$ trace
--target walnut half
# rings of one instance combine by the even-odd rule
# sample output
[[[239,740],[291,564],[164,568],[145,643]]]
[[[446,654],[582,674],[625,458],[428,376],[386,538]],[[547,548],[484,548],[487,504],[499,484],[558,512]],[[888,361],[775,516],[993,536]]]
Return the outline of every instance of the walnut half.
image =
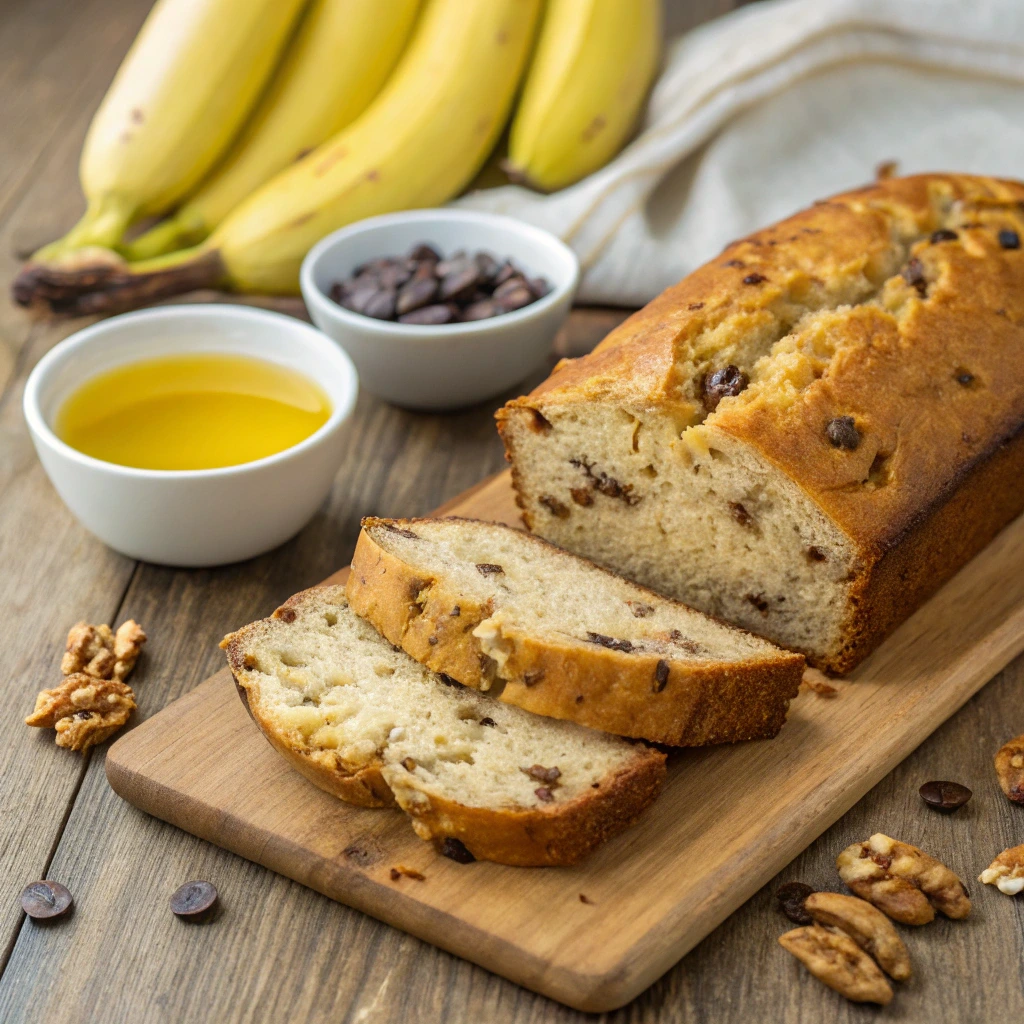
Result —
[[[1007,742],[995,755],[995,768],[999,783],[1005,795],[1012,801],[1019,804],[1024,804],[1024,734]]]
[[[979,877],[980,881],[986,884],[993,884],[1003,893],[1009,895],[1016,895],[1024,891],[1024,844],[1003,851]]]
[[[64,675],[81,673],[100,679],[125,679],[134,667],[147,636],[143,629],[133,620],[128,620],[120,626],[115,634],[106,624],[95,626],[81,621],[70,629],[60,669]]]
[[[963,883],[950,869],[920,849],[878,833],[861,843],[855,843],[840,853],[836,863],[841,878],[854,893],[873,904],[893,919],[905,924],[915,925],[926,924],[934,919],[936,909],[954,920],[966,917],[972,907]]]
[[[865,900],[852,896],[829,892],[814,892],[804,900],[804,909],[817,923],[844,931],[895,980],[907,980],[911,974],[909,955],[905,946],[888,917]]]
[[[85,673],[75,673],[68,676],[60,686],[39,692],[33,713],[24,720],[28,726],[56,729],[56,745],[74,750],[84,751],[106,739],[126,723],[136,705],[131,687],[118,679],[98,679]]]
[[[780,936],[779,942],[785,949],[802,962],[815,977],[848,999],[858,1002],[871,1002],[887,1006],[893,996],[893,990],[881,970],[850,936],[840,931],[814,924],[792,930]]]

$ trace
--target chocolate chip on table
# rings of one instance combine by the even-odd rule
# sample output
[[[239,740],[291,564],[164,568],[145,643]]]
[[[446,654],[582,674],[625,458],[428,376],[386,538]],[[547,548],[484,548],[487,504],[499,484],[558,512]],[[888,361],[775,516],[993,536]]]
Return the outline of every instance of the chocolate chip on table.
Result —
[[[958,240],[958,235],[956,231],[945,229],[939,229],[932,233],[930,240],[930,244],[937,244],[946,241]]]
[[[1020,248],[1020,238],[1017,232],[1011,229],[1001,229],[998,234],[998,240],[1001,247],[1008,250],[1015,250]]]
[[[813,923],[813,919],[804,906],[805,901],[815,890],[809,885],[799,882],[789,882],[779,887],[775,894],[782,912],[793,922],[802,925],[809,925]]]
[[[748,385],[750,378],[736,366],[731,364],[723,368],[718,369],[704,375],[702,383],[702,399],[705,409],[709,413],[714,412],[721,400],[726,397],[732,397],[741,393]]]
[[[971,790],[959,783],[948,781],[930,781],[922,785],[919,790],[920,796],[928,806],[943,813],[951,813],[966,804],[973,795]]]
[[[833,447],[852,451],[858,447],[861,439],[861,435],[856,426],[854,418],[850,416],[839,416],[830,420],[826,426],[826,436]]]
[[[466,864],[474,862],[476,859],[463,842],[456,838],[452,837],[446,837],[443,841],[441,845],[440,851],[442,855],[460,864]]]
[[[47,920],[63,916],[72,905],[73,899],[69,890],[60,883],[48,880],[41,880],[29,884],[21,893],[21,905],[25,913],[30,917],[37,920]]]
[[[218,900],[218,891],[212,883],[202,880],[194,880],[181,885],[170,898],[170,906],[173,913],[180,918],[191,923],[202,923],[211,919],[216,912]]]

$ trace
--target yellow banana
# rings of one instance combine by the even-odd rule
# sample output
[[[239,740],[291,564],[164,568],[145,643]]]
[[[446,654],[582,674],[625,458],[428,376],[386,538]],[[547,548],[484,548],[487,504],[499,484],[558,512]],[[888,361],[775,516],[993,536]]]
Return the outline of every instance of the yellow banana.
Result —
[[[658,0],[549,0],[535,54],[525,80],[522,97],[512,123],[506,168],[510,176],[548,192],[564,188],[604,165],[620,148],[634,125],[659,61],[660,7]]]
[[[528,55],[541,0],[428,0],[408,48],[387,85],[361,117],[299,162],[284,170],[235,208],[205,242],[195,247],[132,264],[86,252],[54,269],[29,266],[14,284],[15,299],[23,304],[46,300],[54,309],[70,312],[111,312],[200,286],[224,284],[243,290],[276,293],[297,292],[300,261],[315,242],[338,227],[379,213],[441,204],[460,192],[481,166],[505,124]]]
[[[387,80],[409,38],[421,0],[390,0],[383,6],[379,0],[313,0],[278,70],[246,125],[223,160],[174,215],[133,241],[118,247],[129,260],[144,259],[201,242],[246,197],[281,170],[348,125],[365,110]]]
[[[85,245],[112,246],[119,242],[127,226],[140,215],[163,212],[194,188],[231,141],[264,85],[306,0],[157,0],[91,123],[81,158],[80,177],[88,208],[80,222],[64,238],[45,247],[33,258],[44,261]]]

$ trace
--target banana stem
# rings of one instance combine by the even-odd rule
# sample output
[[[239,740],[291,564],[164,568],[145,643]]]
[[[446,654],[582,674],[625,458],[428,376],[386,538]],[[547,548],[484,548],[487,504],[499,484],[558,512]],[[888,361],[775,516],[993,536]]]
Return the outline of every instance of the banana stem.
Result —
[[[131,262],[145,261],[201,243],[209,235],[206,226],[198,216],[191,215],[186,207],[175,215],[160,222],[133,240],[121,243],[117,248],[120,253]]]
[[[118,197],[109,195],[90,202],[85,213],[76,225],[63,237],[42,247],[31,258],[31,263],[44,263],[56,261],[79,249],[90,247],[99,247],[112,249],[119,244],[135,213],[134,207]]]
[[[59,264],[29,263],[18,276],[12,288],[14,300],[22,306],[48,306],[52,312],[71,315],[101,314],[105,315],[134,309],[179,294],[200,288],[216,287],[226,283],[226,273],[219,251],[201,245],[130,265],[110,252],[107,256],[98,255],[96,249],[80,251],[78,261],[72,254]]]

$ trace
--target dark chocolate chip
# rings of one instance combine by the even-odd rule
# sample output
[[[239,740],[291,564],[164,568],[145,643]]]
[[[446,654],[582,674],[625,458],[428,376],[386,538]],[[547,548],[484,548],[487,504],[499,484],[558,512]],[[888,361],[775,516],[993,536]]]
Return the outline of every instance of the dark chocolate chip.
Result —
[[[829,421],[826,426],[826,436],[833,447],[853,451],[860,445],[861,435],[856,426],[854,418],[850,416],[838,416]]]
[[[464,322],[469,322],[491,318],[500,314],[503,310],[490,298],[486,298],[479,301],[474,302],[467,306],[463,311],[460,319]]]
[[[910,259],[908,263],[901,272],[901,275],[907,284],[915,288],[921,297],[925,297],[927,293],[927,282],[924,273],[923,267],[919,259],[915,257]]]
[[[496,725],[495,721],[488,716],[486,716],[481,719],[479,725],[487,727],[495,727]]]
[[[929,240],[933,244],[937,244],[946,241],[958,240],[958,235],[956,231],[945,229],[939,229],[932,233]]]
[[[555,784],[561,776],[560,768],[556,767],[547,767],[537,764],[535,764],[527,768],[520,768],[521,771],[536,781],[545,783],[549,785]]]
[[[703,308],[705,304],[702,302],[693,302],[688,305],[688,309],[691,311],[699,310]]]
[[[813,919],[804,907],[806,899],[816,891],[809,885],[799,882],[789,882],[779,887],[775,894],[776,898],[783,913],[796,924],[807,925],[813,924]]]
[[[963,370],[956,373],[956,380],[961,386],[970,387],[975,381],[975,376],[968,371]]]
[[[998,240],[1001,247],[1008,250],[1015,250],[1020,248],[1020,237],[1016,231],[1009,229],[1004,229],[999,231],[998,236]]]
[[[439,673],[439,680],[445,685],[453,687],[461,687],[462,684],[446,673]]]
[[[810,546],[806,553],[809,560],[815,562],[823,562],[827,560],[827,556],[826,553],[816,546]]]
[[[72,905],[73,901],[70,891],[60,883],[48,880],[41,880],[32,883],[23,889],[20,899],[22,908],[29,917],[39,920],[44,920],[59,917],[66,913]]]
[[[88,710],[82,710],[75,713],[73,717],[77,719],[82,721],[91,719],[93,712]]]
[[[743,283],[747,285],[755,285],[766,282],[768,279],[760,273],[755,272],[747,275],[743,278]]]
[[[769,604],[763,594],[753,594],[747,593],[744,598],[757,609],[761,613],[766,615],[769,609]]]
[[[473,294],[480,279],[479,271],[474,263],[466,262],[443,277],[440,286],[440,296],[443,301],[457,301],[468,298]]]
[[[410,250],[407,259],[415,261],[428,261],[432,263],[440,262],[442,256],[432,246],[426,243],[420,243]]]
[[[398,295],[396,303],[396,312],[400,316],[432,303],[436,297],[439,285],[434,277],[426,277],[414,278],[402,288]]]
[[[460,864],[466,864],[474,862],[476,858],[464,844],[461,840],[453,837],[446,837],[442,842],[440,850],[442,855]]]
[[[216,912],[218,896],[217,888],[208,881],[194,880],[181,885],[170,898],[170,906],[173,913],[181,919],[194,923],[202,923],[211,919]]]
[[[380,270],[378,277],[381,287],[392,290],[398,289],[411,279],[412,271],[403,263],[394,261]]]
[[[459,605],[455,605],[449,613],[451,617],[459,617],[461,614],[461,609]]]
[[[379,524],[387,531],[397,535],[408,539],[419,540],[419,535],[408,529],[399,527],[392,523],[386,521]]]
[[[736,502],[729,502],[729,509],[735,521],[740,525],[744,527],[750,527],[753,523],[753,518],[742,503]]]
[[[524,672],[522,677],[524,685],[528,687],[532,687],[538,683],[544,678],[545,672],[543,669],[532,669]]]
[[[483,576],[502,574],[503,570],[502,566],[492,563],[479,563],[475,566]]]
[[[340,303],[345,308],[360,314],[364,313],[366,305],[372,300],[379,290],[377,284],[364,284],[347,291],[344,295]]]
[[[361,311],[363,315],[383,320],[391,320],[395,318],[396,302],[396,295],[394,290],[382,288],[367,300]]]
[[[943,813],[951,813],[966,804],[973,795],[970,789],[958,783],[949,781],[931,781],[922,785],[919,790],[920,796],[928,806]]]
[[[549,788],[541,786],[534,790],[536,796],[541,800],[545,802],[552,802],[554,798],[553,794]]]
[[[723,368],[718,369],[704,375],[702,383],[702,401],[707,412],[714,412],[721,400],[726,397],[732,397],[741,393],[748,385],[750,378],[736,366],[731,364]]]
[[[431,304],[399,316],[398,319],[401,323],[432,326],[446,324],[452,322],[455,318],[452,311],[452,307],[446,304]]]
[[[407,756],[401,762],[402,766],[409,772],[414,772],[416,768],[416,761],[411,757]]]
[[[656,665],[655,672],[655,682],[653,688],[654,692],[662,692],[666,687],[669,677],[669,673],[670,667],[668,662],[660,658]]]
[[[511,312],[531,304],[535,301],[535,297],[533,293],[526,284],[520,284],[519,286],[505,293],[498,301],[502,312]]]
[[[631,653],[634,649],[634,645],[629,641],[625,639],[618,639],[591,631],[588,631],[587,636],[589,642],[603,646],[609,649],[626,653]]]

